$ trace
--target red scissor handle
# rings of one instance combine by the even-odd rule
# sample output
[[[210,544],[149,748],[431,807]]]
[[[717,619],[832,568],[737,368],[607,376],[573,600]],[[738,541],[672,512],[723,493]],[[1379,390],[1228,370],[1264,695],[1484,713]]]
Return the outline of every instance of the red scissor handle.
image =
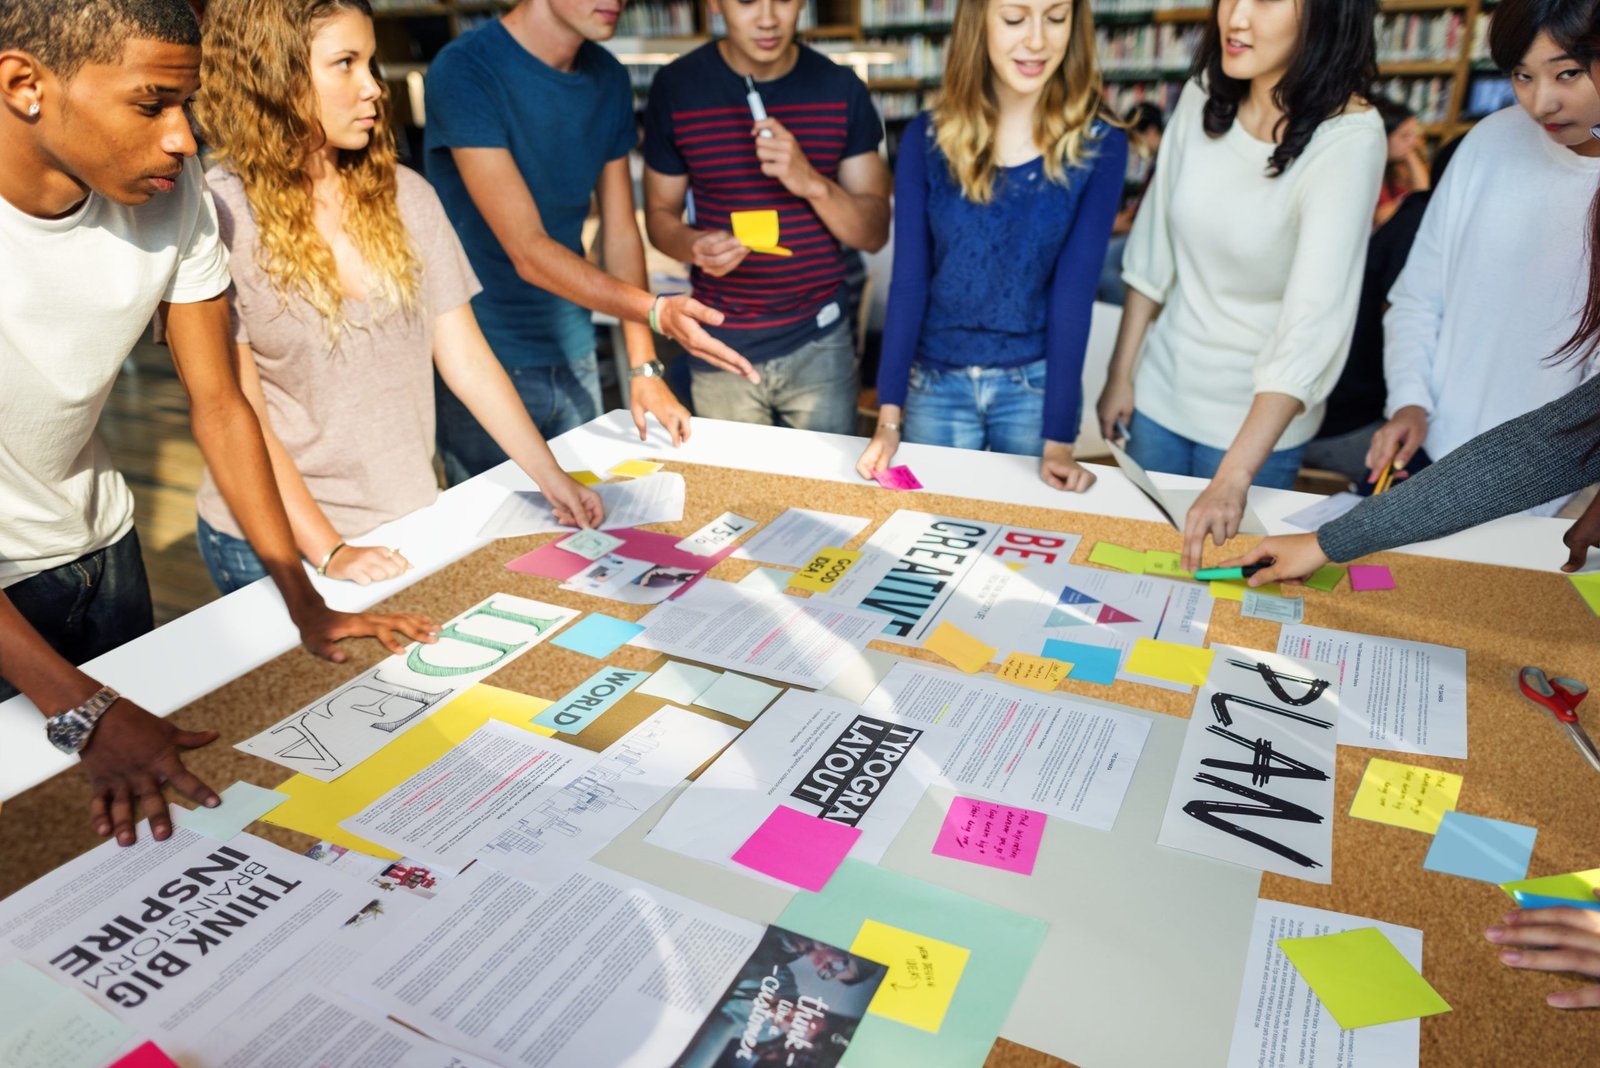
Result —
[[[1578,723],[1575,708],[1587,697],[1588,687],[1575,680],[1563,678],[1551,679],[1540,669],[1532,667],[1524,667],[1519,674],[1519,687],[1525,696],[1549,710],[1562,723]]]

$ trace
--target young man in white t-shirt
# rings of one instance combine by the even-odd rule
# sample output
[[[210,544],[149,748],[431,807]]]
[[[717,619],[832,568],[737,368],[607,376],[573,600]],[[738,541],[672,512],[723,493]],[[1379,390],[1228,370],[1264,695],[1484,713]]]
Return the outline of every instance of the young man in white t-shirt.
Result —
[[[46,715],[50,741],[80,759],[92,786],[91,818],[98,833],[132,844],[136,819],[148,817],[157,840],[171,833],[163,783],[206,805],[218,804],[215,792],[184,768],[179,751],[210,743],[216,733],[181,731],[73,667],[151,627],[149,592],[133,531],[132,497],[94,429],[120,365],[159,307],[163,309],[174,362],[191,398],[191,428],[235,515],[272,574],[309,650],[342,661],[334,643],[345,637],[371,635],[400,652],[397,634],[431,641],[432,624],[416,616],[353,615],[331,611],[312,587],[297,555],[256,417],[239,388],[232,361],[227,262],[189,124],[186,104],[199,87],[199,28],[185,0],[0,0],[0,243],[6,278],[0,286],[0,698],[20,690]]]

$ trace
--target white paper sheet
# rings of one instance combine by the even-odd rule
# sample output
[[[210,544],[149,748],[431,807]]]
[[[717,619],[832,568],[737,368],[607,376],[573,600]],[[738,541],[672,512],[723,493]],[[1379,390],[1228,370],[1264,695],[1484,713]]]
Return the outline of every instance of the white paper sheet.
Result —
[[[785,683],[818,688],[825,686],[851,663],[882,626],[882,616],[838,606],[832,598],[797,598],[761,592],[712,579],[703,579],[677,599],[661,604],[639,621],[647,628],[628,644]]]
[[[630,604],[658,604],[682,590],[686,584],[702,574],[702,570],[672,567],[609,553],[561,584],[561,589]]]
[[[1278,652],[1334,665],[1339,669],[1342,718],[1340,740],[1343,744],[1385,750],[1463,759],[1468,756],[1466,650],[1456,648],[1301,625],[1285,626],[1280,631]]]
[[[1215,654],[1207,681],[1197,694],[1158,840],[1159,844],[1327,885],[1332,881],[1334,790],[1340,699],[1335,666],[1226,645],[1213,645]]]
[[[822,548],[843,546],[868,525],[869,519],[796,508],[790,508],[769,523],[731,555],[736,558],[796,568],[805,567]]]
[[[1352,492],[1341,492],[1329,496],[1284,518],[1284,522],[1303,530],[1317,531],[1322,525],[1346,514],[1362,502],[1364,498]]]
[[[605,530],[642,526],[654,523],[676,522],[682,519],[686,488],[682,475],[674,472],[659,472],[649,476],[599,484],[591,487],[601,498],[605,506],[605,516],[599,527]],[[508,496],[477,532],[479,538],[503,538],[576,529],[556,521],[554,512],[544,495],[535,491],[515,491]]]
[[[207,1035],[204,1041],[207,1068],[375,1068],[490,1068],[489,1062],[455,1051],[389,1021],[379,1012],[305,983],[265,1010],[254,1006],[249,1014],[230,1019]]]
[[[331,782],[405,731],[411,729],[464,690],[536,646],[580,614],[578,610],[502,593],[496,594],[451,620],[441,631],[436,644],[414,643],[405,653],[391,657],[258,734],[237,744],[236,748],[324,782]]]
[[[479,850],[479,859],[523,880],[540,886],[564,877],[647,811],[690,773],[739,736],[737,728],[666,705],[619,739],[577,773],[550,781],[519,805],[513,820]]]
[[[1164,513],[1169,522],[1175,529],[1182,531],[1189,510],[1202,491],[1198,489],[1189,490],[1157,487],[1142,467],[1121,448],[1108,441],[1107,445],[1120,471]],[[1261,521],[1247,504],[1238,532],[1247,535],[1266,535],[1267,531]]]
[[[346,919],[370,897],[370,888],[247,833],[223,843],[177,826],[166,842],[155,842],[142,824],[136,844],[125,848],[108,841],[45,876],[0,903],[0,956],[16,955],[72,989],[87,996],[184,1063],[204,1063],[204,1036],[218,1021],[250,1010],[258,989],[310,951],[333,938]]]
[[[589,1064],[611,1068],[659,1068],[677,1056],[758,941],[762,928],[589,863],[549,889],[535,888],[480,862],[461,875],[413,925],[412,937],[365,961],[353,979],[353,994],[437,1039],[510,1068],[561,1068]]]
[[[732,512],[725,512],[717,518],[688,537],[678,542],[675,547],[679,550],[696,555],[709,556],[735,541],[744,534],[759,525],[757,520],[744,517]]]
[[[565,782],[590,754],[577,746],[492,720],[436,760],[339,825],[365,839],[451,872],[464,868],[484,844],[518,822],[515,813],[550,781]]]
[[[1276,944],[1278,939],[1316,936],[1376,926],[1415,968],[1422,969],[1422,931],[1346,914],[1262,899],[1257,903],[1227,1068],[1415,1068],[1419,1060],[1420,1021],[1415,1019],[1343,1031]]]

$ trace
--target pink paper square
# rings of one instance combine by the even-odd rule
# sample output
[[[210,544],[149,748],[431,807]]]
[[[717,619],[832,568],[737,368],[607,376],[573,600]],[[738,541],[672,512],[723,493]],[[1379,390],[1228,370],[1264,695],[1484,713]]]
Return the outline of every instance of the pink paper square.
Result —
[[[1381,565],[1350,565],[1349,573],[1352,589],[1356,591],[1384,590],[1397,588],[1389,567]]]
[[[1025,875],[1032,873],[1047,817],[1045,813],[964,797],[957,797],[952,803],[933,848],[935,854]]]
[[[177,1064],[152,1042],[147,1041],[114,1063],[111,1068],[178,1068]]]
[[[878,483],[885,488],[899,490],[918,490],[924,487],[908,467],[902,465],[875,472],[873,476]]]
[[[784,882],[815,892],[821,891],[861,834],[860,829],[813,816],[779,805],[732,858],[735,862]]]
[[[606,532],[623,539],[623,544],[615,550],[615,554],[630,559],[645,560],[658,565],[701,571],[707,571],[738,547],[732,544],[710,556],[695,555],[675,548],[683,536],[626,528]],[[514,572],[550,578],[563,583],[595,562],[558,547],[562,536],[510,562],[505,566]],[[697,578],[683,585],[685,590],[697,582]]]

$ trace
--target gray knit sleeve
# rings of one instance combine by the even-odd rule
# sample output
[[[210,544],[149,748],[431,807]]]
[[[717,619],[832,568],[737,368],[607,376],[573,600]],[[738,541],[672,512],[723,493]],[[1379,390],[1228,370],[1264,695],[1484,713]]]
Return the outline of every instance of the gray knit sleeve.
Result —
[[[1381,496],[1376,496],[1320,528],[1316,535],[1325,555],[1339,563],[1398,546],[1443,537],[1502,516],[1513,514],[1600,482],[1600,376],[1596,376],[1560,398],[1475,437],[1440,460]]]

